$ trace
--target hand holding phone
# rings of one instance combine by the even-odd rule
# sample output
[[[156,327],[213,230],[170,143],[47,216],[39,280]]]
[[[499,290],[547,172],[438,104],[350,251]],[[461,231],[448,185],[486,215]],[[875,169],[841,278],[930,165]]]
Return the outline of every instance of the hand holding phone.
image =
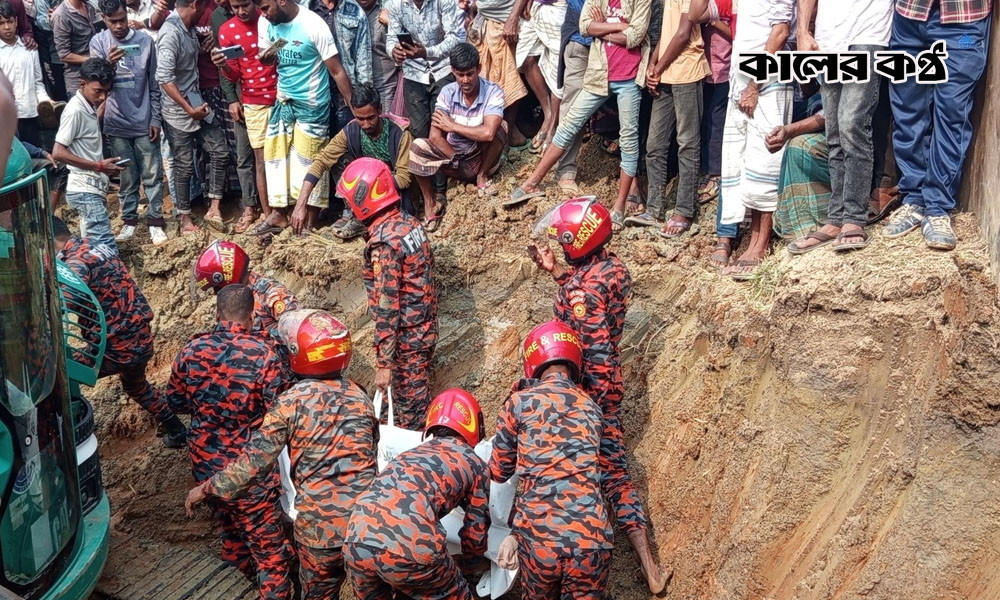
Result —
[[[403,32],[397,35],[397,39],[399,43],[407,46],[411,47],[415,46],[412,34],[407,32]]]
[[[234,45],[222,48],[219,48],[219,52],[224,55],[227,60],[233,60],[244,56],[245,50],[243,46],[239,45]]]
[[[125,56],[129,56],[133,57],[141,55],[141,46],[137,44],[131,44],[129,45],[124,45],[118,46],[124,53]]]
[[[131,160],[127,158],[123,158],[123,159],[116,160],[114,163],[115,165],[120,167],[124,167],[129,164]]]

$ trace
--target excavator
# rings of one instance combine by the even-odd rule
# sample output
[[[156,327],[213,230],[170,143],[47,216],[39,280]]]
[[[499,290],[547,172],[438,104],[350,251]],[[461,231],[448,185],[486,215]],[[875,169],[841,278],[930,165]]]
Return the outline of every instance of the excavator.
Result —
[[[65,265],[58,260],[53,246],[47,177],[41,170],[0,188],[0,375],[4,379],[0,391],[0,600],[82,600],[88,598],[99,580],[108,555],[110,536],[110,504],[103,489],[93,409],[80,392],[80,385],[93,386],[99,373],[107,338],[105,317],[92,291]]]

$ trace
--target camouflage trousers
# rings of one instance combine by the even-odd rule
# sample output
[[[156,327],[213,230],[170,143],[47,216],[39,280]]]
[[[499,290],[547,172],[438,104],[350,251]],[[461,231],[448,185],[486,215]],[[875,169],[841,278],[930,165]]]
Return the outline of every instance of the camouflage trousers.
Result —
[[[257,581],[261,600],[291,600],[293,591],[290,575],[290,568],[294,550],[285,535],[280,516],[281,510],[276,497],[265,502],[227,501],[212,499],[210,503],[220,522],[222,543],[221,558],[240,569],[250,580]]]
[[[539,553],[537,549],[522,543],[519,547],[518,554],[521,583],[521,600],[603,600],[610,574],[611,556],[611,549],[580,551],[572,551],[566,556],[557,556],[547,553]]]
[[[437,562],[429,565],[404,562],[380,549],[361,544],[347,542],[344,547],[345,563],[351,579],[357,600],[390,600],[401,595],[416,600],[474,600],[474,595],[453,558],[447,554]]]
[[[346,578],[343,551],[342,547],[330,548],[316,548],[297,543],[296,548],[299,564],[299,577],[302,589],[302,600],[336,600],[340,598],[341,588]]]

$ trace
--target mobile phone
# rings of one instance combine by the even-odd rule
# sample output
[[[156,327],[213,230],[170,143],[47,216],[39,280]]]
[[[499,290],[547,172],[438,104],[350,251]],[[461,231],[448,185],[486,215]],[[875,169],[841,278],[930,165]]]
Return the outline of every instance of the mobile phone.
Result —
[[[125,166],[131,162],[129,158],[125,158],[119,160],[114,163],[117,166],[121,167]]]
[[[141,52],[141,46],[137,44],[132,44],[130,45],[121,45],[117,47],[122,50],[126,56],[139,56]]]
[[[526,251],[530,258],[537,264],[541,264],[542,260],[540,253],[536,245],[526,245]]]
[[[233,60],[244,56],[245,50],[243,46],[239,45],[233,45],[228,47],[220,48],[219,52],[225,56],[229,60]]]
[[[399,33],[397,37],[399,43],[407,45],[411,47],[415,45],[413,38],[411,34],[407,32]]]

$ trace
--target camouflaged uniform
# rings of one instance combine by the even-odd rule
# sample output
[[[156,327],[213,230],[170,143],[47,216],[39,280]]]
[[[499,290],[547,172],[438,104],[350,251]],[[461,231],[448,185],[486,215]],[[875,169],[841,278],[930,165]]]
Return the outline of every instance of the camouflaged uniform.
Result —
[[[263,422],[241,454],[224,469],[213,476],[206,491],[223,499],[235,498],[258,476],[272,469],[278,456],[287,444],[292,468],[291,476],[297,489],[296,505],[298,515],[293,525],[304,600],[332,600],[338,598],[345,575],[342,547],[348,521],[356,497],[369,487],[377,472],[376,451],[378,428],[371,401],[360,387],[347,379],[305,379],[286,390],[264,417]]]
[[[146,367],[153,354],[153,341],[150,325],[154,313],[117,253],[103,245],[92,247],[87,240],[74,236],[68,240],[59,256],[86,284],[95,295],[104,313],[107,326],[107,341],[104,358],[99,375],[103,377],[117,374],[127,395],[162,423],[173,416],[166,403],[159,398],[145,376]]]
[[[626,534],[646,528],[646,518],[635,486],[628,472],[627,457],[619,410],[625,394],[621,366],[619,345],[622,337],[627,309],[631,294],[631,277],[625,265],[610,251],[600,250],[561,278],[554,311],[556,318],[571,326],[579,335],[583,346],[583,389],[602,408],[604,422],[601,449],[603,488],[616,513],[616,519]]]
[[[602,494],[599,462],[602,422],[601,408],[572,381],[563,375],[553,375],[541,380],[523,379],[500,409],[489,467],[493,481],[504,482],[517,472],[522,492],[517,497],[513,525],[519,544],[518,551],[523,599],[583,598],[601,600],[606,589],[611,559],[612,531]]]
[[[175,360],[167,391],[167,401],[174,411],[192,415],[188,438],[188,446],[194,478],[199,482],[207,480],[239,457],[254,431],[261,425],[264,414],[288,384],[285,367],[268,342],[237,323],[222,321],[213,331],[193,336]],[[208,503],[219,518],[222,531],[222,558],[238,567],[249,577],[257,581],[262,599],[289,599],[292,593],[289,569],[293,549],[283,534],[279,499],[281,491],[278,469],[263,470],[239,499],[228,500],[209,498]]]
[[[248,276],[246,285],[252,290],[254,298],[253,323],[253,331],[259,331],[270,332],[276,327],[278,320],[283,313],[287,311],[298,309],[299,305],[294,295],[286,286],[274,279],[251,272]]]
[[[398,426],[409,429],[422,429],[431,397],[429,383],[430,368],[437,339],[437,294],[433,279],[433,258],[427,235],[416,219],[397,210],[378,216],[369,224],[363,274],[371,314],[375,324],[376,367],[392,369],[392,387],[395,413]]]
[[[487,467],[468,444],[456,437],[435,438],[399,455],[378,475],[368,491],[358,497],[349,524],[344,553],[357,600],[390,600],[395,592],[414,598],[473,599],[473,595],[458,566],[447,550],[446,532],[438,520],[459,505],[466,513],[460,534],[463,556],[471,560],[487,551],[487,533],[490,525]]]

